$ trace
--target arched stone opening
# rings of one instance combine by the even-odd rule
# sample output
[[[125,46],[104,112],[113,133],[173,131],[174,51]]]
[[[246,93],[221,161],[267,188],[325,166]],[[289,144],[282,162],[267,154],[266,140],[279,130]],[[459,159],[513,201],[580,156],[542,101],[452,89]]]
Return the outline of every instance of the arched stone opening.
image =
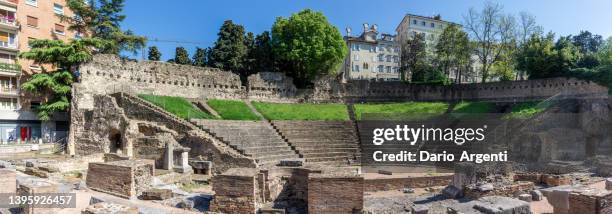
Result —
[[[118,154],[122,154],[123,148],[124,147],[121,133],[117,130],[112,130],[109,135],[109,152],[112,153]]]

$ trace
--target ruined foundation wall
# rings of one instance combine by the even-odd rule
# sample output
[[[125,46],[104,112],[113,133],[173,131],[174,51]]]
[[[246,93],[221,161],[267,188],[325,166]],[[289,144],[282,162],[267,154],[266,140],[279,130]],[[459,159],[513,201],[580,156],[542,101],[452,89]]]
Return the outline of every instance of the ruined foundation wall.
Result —
[[[445,186],[451,183],[453,175],[444,175],[442,176],[414,177],[400,178],[391,178],[369,179],[365,179],[365,191],[376,191],[399,190],[405,188],[422,188],[436,186]]]
[[[213,177],[213,191],[215,191],[215,196],[211,203],[210,207],[212,212],[231,213],[243,214],[248,213],[255,213],[257,207],[257,203],[261,202],[260,198],[257,197],[258,194],[257,169],[234,168],[220,175]]]
[[[292,79],[281,73],[262,72],[248,77],[247,87],[242,87],[239,76],[233,73],[212,68],[198,67],[159,62],[122,60],[115,56],[109,55],[96,55],[92,61],[81,65],[80,89],[90,96],[94,94],[106,94],[121,92],[136,94],[150,94],[191,98],[246,99],[280,102],[334,102],[397,101],[436,101],[481,100],[502,101],[509,102],[539,100],[560,94],[571,95],[598,95],[607,96],[608,89],[592,82],[568,78],[555,78],[534,80],[465,84],[445,86],[412,84],[401,82],[381,82],[366,80],[356,80],[343,83],[338,78],[331,76],[320,77],[315,81],[314,88],[310,90],[298,90],[292,83]]]
[[[359,212],[363,209],[364,187],[364,177],[349,176],[345,177],[335,176],[326,177],[325,175],[311,175],[308,179],[308,212],[313,214],[324,213],[354,213]]]
[[[154,173],[154,167],[151,161],[145,160],[127,160],[104,163],[90,163],[87,173],[86,183],[89,188],[99,191],[126,198],[130,198],[139,195],[150,187]]]

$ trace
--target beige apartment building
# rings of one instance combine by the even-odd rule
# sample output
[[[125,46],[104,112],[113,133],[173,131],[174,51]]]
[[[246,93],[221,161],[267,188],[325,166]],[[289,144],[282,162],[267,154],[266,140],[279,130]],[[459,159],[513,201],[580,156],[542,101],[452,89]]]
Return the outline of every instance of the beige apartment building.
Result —
[[[73,16],[66,6],[65,0],[0,0],[0,143],[36,141],[43,139],[49,141],[63,136],[68,126],[66,114],[56,114],[53,120],[42,123],[31,109],[40,104],[39,98],[33,97],[20,90],[20,84],[32,75],[43,71],[39,65],[35,65],[30,61],[16,58],[20,52],[29,50],[28,41],[35,39],[54,39],[67,41],[79,37],[76,33],[67,30],[68,24],[60,20],[58,14]]]
[[[431,17],[410,14],[406,14],[396,29],[397,39],[400,46],[405,44],[406,40],[418,34],[424,35],[428,54],[433,54],[435,47],[440,36],[448,25],[460,25],[455,23],[443,20],[439,15]],[[479,77],[466,75],[458,82],[463,83],[477,82]],[[456,82],[457,76],[455,72],[451,72],[448,77],[452,82]],[[410,74],[408,74],[406,79],[410,79]],[[477,64],[471,67],[477,67]]]
[[[345,40],[349,49],[349,53],[346,58],[342,70],[344,80],[367,80],[390,81],[396,81],[400,80],[399,63],[399,47],[396,42],[396,36],[388,34],[381,34],[380,36],[376,25],[369,26],[368,24],[363,24],[363,33],[359,36],[351,36],[350,28],[347,28],[347,34]]]

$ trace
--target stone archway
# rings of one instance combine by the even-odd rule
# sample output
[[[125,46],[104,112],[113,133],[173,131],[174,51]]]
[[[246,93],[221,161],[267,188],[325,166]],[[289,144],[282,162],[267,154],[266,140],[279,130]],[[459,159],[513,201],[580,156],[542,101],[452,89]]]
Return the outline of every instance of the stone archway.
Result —
[[[123,145],[121,132],[120,132],[117,130],[112,130],[109,134],[109,152],[111,153],[122,154],[123,152]]]

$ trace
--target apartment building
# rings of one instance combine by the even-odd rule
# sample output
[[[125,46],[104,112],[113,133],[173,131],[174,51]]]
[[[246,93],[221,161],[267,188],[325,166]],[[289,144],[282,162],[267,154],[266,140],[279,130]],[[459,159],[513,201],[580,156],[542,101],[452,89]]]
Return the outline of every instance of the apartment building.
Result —
[[[406,14],[402,20],[396,28],[397,39],[400,46],[405,44],[408,39],[418,34],[422,34],[424,36],[426,45],[426,50],[431,57],[434,53],[435,47],[440,36],[443,32],[446,27],[450,25],[460,25],[449,21],[442,20],[440,15],[430,17],[411,14]],[[451,72],[449,76],[450,80],[454,82],[457,77],[455,72]],[[475,78],[462,77],[459,82],[469,82]],[[410,75],[409,73],[406,78],[409,79]]]
[[[53,119],[47,122],[41,122],[32,110],[40,104],[40,98],[20,90],[20,84],[32,75],[42,71],[41,66],[34,64],[29,60],[17,59],[19,52],[30,50],[27,43],[33,39],[55,39],[67,41],[79,37],[76,33],[67,31],[67,23],[61,21],[57,14],[72,15],[66,6],[65,0],[0,0],[0,143],[15,142],[36,142],[40,140],[51,141],[64,136],[68,126],[68,115],[59,113],[55,114]]]
[[[342,68],[343,75],[343,79],[348,80],[363,80],[396,81],[400,80],[399,63],[399,47],[396,42],[396,36],[389,34],[382,34],[379,36],[377,25],[369,26],[367,23],[363,25],[363,31],[360,36],[350,36],[351,30],[347,27],[347,35],[344,37],[349,49],[349,52]]]

